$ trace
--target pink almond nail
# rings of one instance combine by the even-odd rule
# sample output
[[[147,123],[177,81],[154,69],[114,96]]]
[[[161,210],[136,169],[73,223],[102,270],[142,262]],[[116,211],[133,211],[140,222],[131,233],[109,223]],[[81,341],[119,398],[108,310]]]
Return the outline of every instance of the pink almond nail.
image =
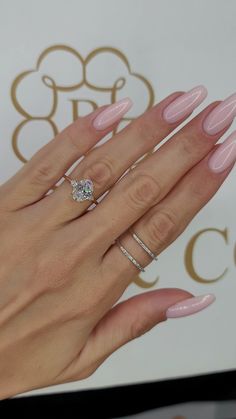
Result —
[[[215,301],[215,297],[214,294],[205,294],[205,295],[194,297],[181,301],[173,306],[169,307],[166,313],[167,318],[175,318],[187,316],[195,313],[200,311],[204,309]]]
[[[208,162],[208,165],[210,169],[214,172],[219,173],[223,171],[232,165],[236,160],[236,131],[234,131],[230,136],[226,138],[224,142],[219,145],[216,150],[211,156]]]
[[[163,112],[163,117],[167,123],[174,123],[179,121],[190,114],[198,105],[200,105],[207,95],[207,90],[204,86],[200,85],[183,94],[176,99],[165,108]]]
[[[122,118],[123,115],[131,108],[133,104],[130,98],[125,98],[115,103],[114,103],[109,106],[98,115],[93,122],[93,125],[95,129],[100,130],[104,130],[117,121]]]
[[[203,128],[206,133],[212,135],[216,134],[228,126],[233,120],[236,116],[236,92],[230,96],[213,109],[210,113],[206,118],[203,124]]]

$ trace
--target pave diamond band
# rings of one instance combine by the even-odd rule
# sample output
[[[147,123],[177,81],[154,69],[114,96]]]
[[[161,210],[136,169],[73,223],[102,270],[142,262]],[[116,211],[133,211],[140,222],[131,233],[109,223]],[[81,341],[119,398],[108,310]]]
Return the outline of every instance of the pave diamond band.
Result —
[[[131,228],[130,227],[129,231],[134,239],[153,260],[158,260],[157,255],[154,254],[149,248]],[[124,255],[137,267],[140,271],[145,272],[145,270],[143,266],[133,257],[121,243],[119,239],[118,239],[115,241],[118,246]]]
[[[117,238],[116,243],[124,255],[141,271],[144,272],[145,270],[133,256],[125,249],[118,239]]]
[[[132,236],[136,242],[140,245],[153,260],[158,260],[157,254],[156,256],[148,247],[140,238],[131,228],[130,230],[130,234],[131,232]]]
[[[94,187],[92,180],[88,179],[79,179],[81,180],[73,179],[68,175],[64,175],[64,178],[71,184],[72,188],[72,192],[71,192],[73,200],[77,202],[81,202],[87,200],[91,201],[95,204],[99,204],[98,203],[96,199],[95,200],[93,195]]]

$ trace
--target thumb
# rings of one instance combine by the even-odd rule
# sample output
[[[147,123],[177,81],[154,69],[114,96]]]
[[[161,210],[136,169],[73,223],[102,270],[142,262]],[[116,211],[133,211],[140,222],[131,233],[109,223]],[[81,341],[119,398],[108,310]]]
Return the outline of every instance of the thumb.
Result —
[[[80,353],[76,363],[80,371],[79,378],[85,378],[92,374],[101,364],[105,359],[121,346],[145,333],[159,323],[167,320],[166,312],[168,308],[181,301],[192,297],[192,294],[184,290],[167,288],[165,289],[150,291],[134,296],[125,301],[118,303],[106,313],[93,330],[84,348]]]

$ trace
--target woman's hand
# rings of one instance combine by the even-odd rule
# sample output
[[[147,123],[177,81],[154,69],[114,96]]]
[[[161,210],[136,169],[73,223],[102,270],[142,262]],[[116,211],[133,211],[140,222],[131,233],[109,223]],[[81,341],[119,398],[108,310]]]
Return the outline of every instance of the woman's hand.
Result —
[[[206,90],[200,86],[187,93],[174,93],[155,106],[99,147],[93,146],[114,128],[131,105],[130,99],[126,99],[111,106],[102,107],[91,114],[77,120],[41,149],[10,179],[0,188],[0,397],[4,398],[33,389],[86,378],[115,350],[167,318],[191,313],[204,307],[214,299],[209,295],[192,301],[188,292],[177,289],[167,289],[148,292],[131,298],[112,307],[140,270],[122,251],[115,240],[119,238],[122,244],[139,264],[140,268],[149,264],[152,258],[131,235],[130,227],[153,253],[159,254],[178,237],[199,210],[205,205],[218,189],[231,170],[236,157],[236,135],[232,134],[220,148],[214,145],[228,127],[236,114],[236,94],[221,103],[213,103],[175,134],[155,152],[142,159],[136,167],[120,178],[135,162],[150,151],[178,126],[206,96]],[[78,159],[85,156],[70,174],[71,178],[92,180],[94,187],[94,198],[97,199],[110,190],[95,208],[88,210],[92,202],[88,200],[78,202],[72,198],[70,181],[64,180],[52,193],[48,193]]]

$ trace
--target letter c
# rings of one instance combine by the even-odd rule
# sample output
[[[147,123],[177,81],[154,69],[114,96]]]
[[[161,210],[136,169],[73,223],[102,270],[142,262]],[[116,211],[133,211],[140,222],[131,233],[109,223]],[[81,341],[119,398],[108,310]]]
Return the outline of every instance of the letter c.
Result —
[[[224,239],[226,244],[228,244],[228,233],[227,228],[224,230],[220,230],[216,228],[207,228],[209,229],[204,229],[195,234],[189,242],[186,248],[185,253],[184,259],[186,268],[188,272],[192,279],[198,282],[203,283],[215,282],[223,278],[228,270],[228,268],[226,268],[222,274],[215,278],[209,279],[204,278],[199,276],[196,271],[193,262],[193,253],[196,242],[198,238],[207,232],[214,232],[221,235]]]

